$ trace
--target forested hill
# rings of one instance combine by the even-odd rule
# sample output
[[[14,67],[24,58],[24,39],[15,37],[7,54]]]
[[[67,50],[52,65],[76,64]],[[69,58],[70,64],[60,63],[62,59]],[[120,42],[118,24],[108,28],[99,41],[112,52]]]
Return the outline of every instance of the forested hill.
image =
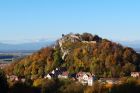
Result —
[[[81,71],[89,72],[93,73],[97,76],[102,77],[117,77],[126,76],[130,75],[130,72],[140,70],[140,56],[132,49],[127,47],[123,47],[122,45],[112,42],[106,39],[102,39],[102,38],[96,35],[93,35],[89,33],[84,33],[82,34],[71,34],[63,35],[61,36],[63,37],[58,40],[57,40],[55,45],[51,47],[47,47],[42,49],[30,56],[26,57],[26,58],[12,64],[12,66],[8,67],[5,71],[9,74],[14,74],[20,76],[24,76],[28,78],[33,78],[42,77],[57,67],[66,67],[69,72],[69,73],[73,73]]]

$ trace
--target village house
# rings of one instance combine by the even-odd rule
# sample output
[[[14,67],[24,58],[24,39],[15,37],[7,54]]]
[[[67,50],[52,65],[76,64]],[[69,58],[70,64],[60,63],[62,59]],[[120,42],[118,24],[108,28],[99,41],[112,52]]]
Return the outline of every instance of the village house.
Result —
[[[7,78],[8,79],[12,82],[18,82],[19,81],[24,83],[26,81],[25,77],[19,77],[15,75],[8,75],[6,76]]]
[[[50,73],[47,74],[44,78],[52,79],[53,78],[61,78],[62,77],[63,78],[67,78],[68,76],[66,73],[66,68],[62,67],[61,68],[57,68]],[[59,77],[58,77],[58,76],[59,76]]]
[[[62,68],[57,68],[50,73],[45,76],[44,78],[47,79],[45,78],[49,79],[56,78],[65,79],[70,78],[74,80],[77,80],[84,85],[92,86],[93,85],[96,78],[95,75],[92,74],[88,72],[80,72],[76,74],[77,73],[71,74],[68,73],[66,68],[64,67],[60,67]]]
[[[13,75],[11,77],[10,75],[10,80],[13,81],[18,81],[19,80],[17,76]]]
[[[131,72],[131,77],[138,78],[140,77],[140,72]]]
[[[21,78],[21,82],[25,83],[24,82],[27,80],[25,78]]]
[[[78,81],[82,83],[84,85],[92,86],[94,82],[95,78],[95,75],[90,74],[92,73],[86,72],[79,72],[79,74],[78,72],[76,76],[78,80]]]
[[[119,79],[120,78],[100,78],[99,82],[102,83],[104,83],[107,84],[105,83],[110,84],[117,84],[121,83]]]
[[[15,81],[19,81],[18,77],[14,75],[9,75],[11,76],[7,75],[7,79],[8,79],[13,82]]]
[[[58,75],[58,79],[59,78],[67,79],[69,75],[70,74],[66,71],[64,72],[61,73],[63,74]]]
[[[43,78],[47,79],[51,79],[55,77],[54,74],[50,73],[48,74]]]
[[[23,84],[26,80],[24,76],[20,76],[19,78],[18,76],[18,81],[23,82]]]
[[[6,67],[10,65],[10,63],[0,63],[0,69],[4,69]]]

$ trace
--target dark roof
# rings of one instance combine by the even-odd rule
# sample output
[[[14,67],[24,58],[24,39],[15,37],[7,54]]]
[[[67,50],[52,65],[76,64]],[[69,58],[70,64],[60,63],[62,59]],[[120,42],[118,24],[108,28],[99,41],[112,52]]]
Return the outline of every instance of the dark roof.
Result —
[[[50,76],[53,77],[57,77],[57,76],[62,74],[62,73],[67,71],[68,70],[64,67],[60,67],[60,68],[57,69],[59,70],[54,70],[54,75],[53,73],[49,73]]]
[[[76,78],[76,73],[73,73],[69,74],[69,77],[72,78]]]
[[[55,76],[57,76],[63,73],[59,70],[55,70],[54,73]]]
[[[65,67],[60,67],[59,70],[63,72],[67,71],[67,68]]]
[[[48,74],[52,77],[55,77],[55,75],[51,73]]]

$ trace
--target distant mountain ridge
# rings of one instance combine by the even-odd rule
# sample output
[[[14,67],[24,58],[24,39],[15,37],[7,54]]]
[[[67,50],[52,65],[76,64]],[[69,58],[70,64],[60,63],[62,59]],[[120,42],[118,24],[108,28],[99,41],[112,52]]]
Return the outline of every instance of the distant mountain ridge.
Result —
[[[42,48],[43,47],[45,47],[54,43],[53,41],[40,41],[38,42],[32,42],[28,43],[16,44],[12,44],[0,43],[0,51],[11,51],[16,50],[14,51],[21,50],[38,50]]]
[[[133,41],[116,41],[122,44],[123,46],[132,47],[135,51],[140,52],[140,40],[137,40]]]

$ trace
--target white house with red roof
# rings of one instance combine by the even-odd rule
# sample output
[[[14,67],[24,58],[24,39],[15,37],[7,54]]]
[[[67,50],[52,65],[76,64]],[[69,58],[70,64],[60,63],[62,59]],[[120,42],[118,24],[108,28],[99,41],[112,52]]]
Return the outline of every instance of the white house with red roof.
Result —
[[[67,79],[69,74],[66,70],[65,72],[62,72],[62,74],[58,75],[58,78],[62,78]]]
[[[131,72],[131,76],[136,78],[140,77],[140,72]]]
[[[84,85],[88,84],[86,85],[91,86],[92,86],[94,82],[95,78],[95,75],[90,74],[92,73],[86,72],[79,72],[79,74],[78,72],[76,76],[78,80],[78,81],[82,83]]]

